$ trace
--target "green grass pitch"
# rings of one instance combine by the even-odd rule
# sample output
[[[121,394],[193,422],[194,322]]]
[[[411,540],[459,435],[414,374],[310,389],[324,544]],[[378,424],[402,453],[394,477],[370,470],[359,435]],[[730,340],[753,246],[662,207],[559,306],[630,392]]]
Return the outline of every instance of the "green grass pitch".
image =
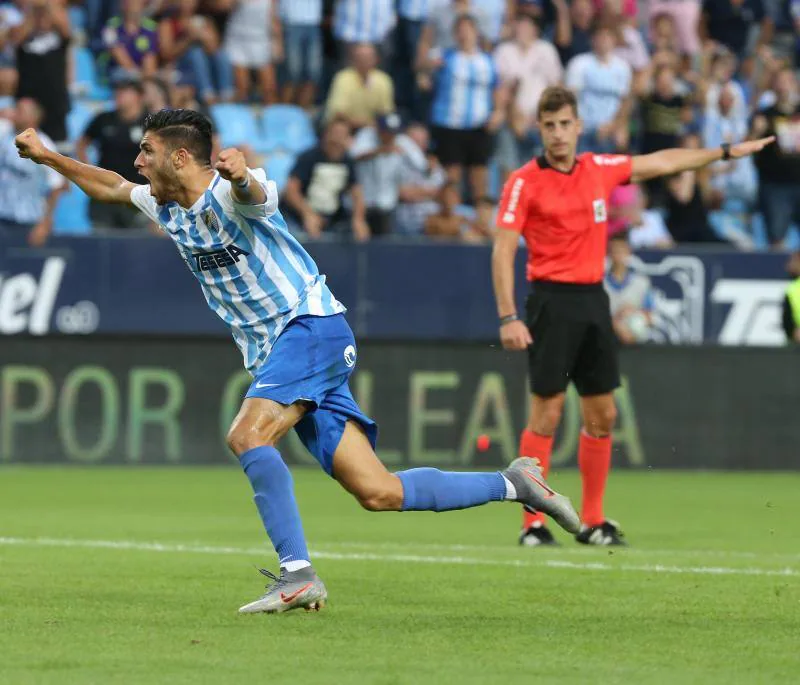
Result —
[[[312,470],[295,471],[298,496],[316,565],[330,592],[330,604],[321,613],[239,616],[236,608],[260,595],[263,584],[253,565],[274,566],[244,477],[235,469],[76,469],[0,468],[0,682],[4,685],[96,685],[269,683],[358,685],[503,683],[604,684],[797,683],[800,679],[800,522],[797,503],[800,475],[617,472],[611,476],[607,513],[622,522],[632,546],[626,550],[580,548],[561,534],[564,547],[547,552],[517,548],[518,507],[504,504],[445,514],[371,514],[363,511],[325,475]],[[551,480],[575,498],[580,490],[576,472],[561,472]]]

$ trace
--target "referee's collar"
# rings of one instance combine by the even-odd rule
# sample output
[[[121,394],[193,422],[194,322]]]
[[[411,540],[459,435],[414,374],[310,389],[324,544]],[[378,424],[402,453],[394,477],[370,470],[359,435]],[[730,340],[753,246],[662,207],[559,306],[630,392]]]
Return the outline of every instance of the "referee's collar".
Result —
[[[548,161],[545,154],[543,154],[537,158],[537,164],[540,169],[550,169],[558,173],[566,175],[571,175],[577,167],[580,160],[579,156],[576,155],[574,162],[570,170],[565,172],[558,169],[552,166]]]

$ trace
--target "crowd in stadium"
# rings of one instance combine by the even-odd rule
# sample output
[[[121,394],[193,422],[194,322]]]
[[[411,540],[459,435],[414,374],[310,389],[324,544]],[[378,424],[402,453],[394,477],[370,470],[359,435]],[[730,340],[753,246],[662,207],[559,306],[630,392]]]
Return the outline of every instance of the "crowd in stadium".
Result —
[[[309,238],[348,236],[360,240],[387,235],[442,237],[480,243],[493,235],[495,203],[505,176],[541,151],[535,124],[538,98],[546,86],[563,82],[576,91],[584,127],[582,150],[645,153],[672,146],[713,146],[776,133],[778,143],[755,157],[717,163],[705,172],[688,171],[665,181],[619,187],[610,199],[610,232],[627,231],[633,248],[664,248],[683,243],[728,243],[743,249],[798,246],[794,219],[800,216],[800,120],[795,62],[800,50],[800,0],[592,0],[291,0],[17,0],[0,5],[0,224],[24,229],[30,244],[42,244],[51,232],[150,230],[140,215],[126,207],[91,205],[82,194],[16,157],[12,136],[27,126],[39,127],[54,146],[140,182],[134,167],[144,114],[165,107],[188,107],[207,112],[216,126],[216,149],[232,145],[245,149],[250,166],[263,166],[282,192],[282,208],[292,230]]]

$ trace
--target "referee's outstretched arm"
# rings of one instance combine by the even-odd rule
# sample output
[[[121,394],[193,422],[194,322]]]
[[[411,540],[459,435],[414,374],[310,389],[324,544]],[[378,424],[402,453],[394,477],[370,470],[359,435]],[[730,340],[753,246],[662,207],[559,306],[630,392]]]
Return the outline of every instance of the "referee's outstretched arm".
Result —
[[[725,144],[718,148],[706,149],[666,149],[651,154],[632,157],[632,175],[631,180],[635,183],[659,177],[672,175],[684,171],[698,169],[720,160],[737,159],[760,152],[764,147],[774,141],[775,136],[748,141],[733,145]]]

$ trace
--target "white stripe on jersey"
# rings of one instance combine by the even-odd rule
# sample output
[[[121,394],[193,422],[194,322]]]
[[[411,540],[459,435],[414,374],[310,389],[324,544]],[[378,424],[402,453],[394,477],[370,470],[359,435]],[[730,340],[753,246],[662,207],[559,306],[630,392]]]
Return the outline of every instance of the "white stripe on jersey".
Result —
[[[327,316],[343,312],[345,308],[333,296],[311,258],[289,232],[278,210],[277,190],[273,181],[267,181],[263,169],[249,170],[266,192],[267,200],[263,205],[240,205],[232,199],[230,183],[216,175],[202,197],[188,210],[173,202],[160,207],[151,195],[149,186],[136,186],[131,193],[131,201],[171,237],[188,266],[200,283],[209,306],[230,328],[234,339],[244,358],[245,367],[253,374],[265,362],[276,339],[291,320],[301,315]]]
[[[379,43],[383,41],[396,23],[394,0],[337,0],[334,11],[333,26],[334,36],[341,41],[350,42],[368,42]]]

